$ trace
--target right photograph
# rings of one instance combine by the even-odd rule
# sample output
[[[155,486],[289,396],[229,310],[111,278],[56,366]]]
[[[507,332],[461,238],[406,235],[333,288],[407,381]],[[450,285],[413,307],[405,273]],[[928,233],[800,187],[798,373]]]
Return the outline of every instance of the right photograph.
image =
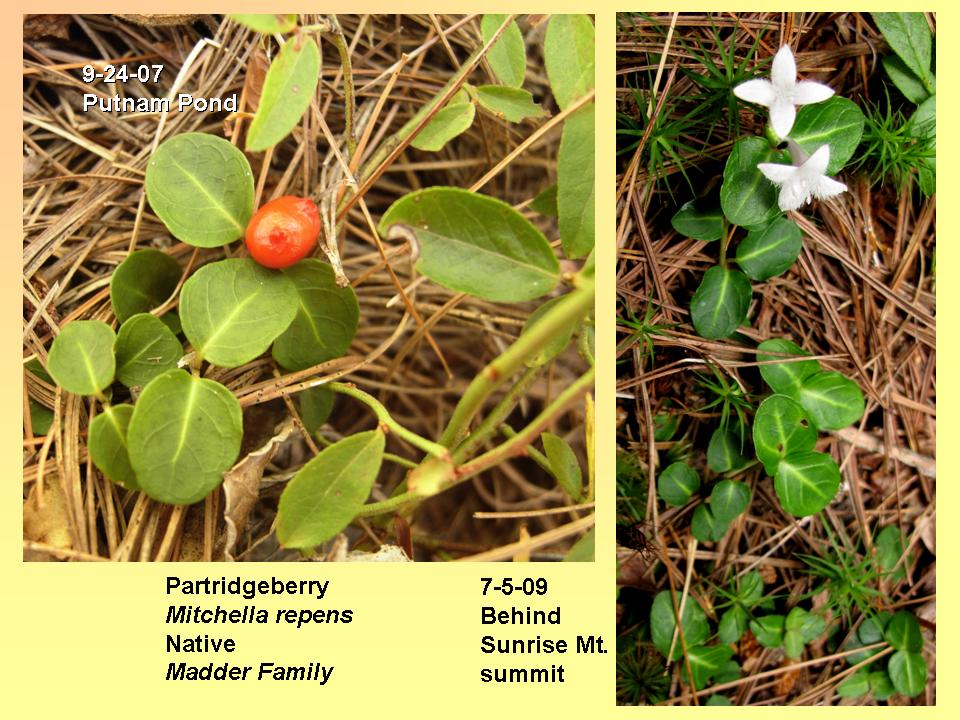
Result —
[[[617,702],[621,705],[936,705],[936,16],[932,13],[627,13],[617,15],[617,622]]]

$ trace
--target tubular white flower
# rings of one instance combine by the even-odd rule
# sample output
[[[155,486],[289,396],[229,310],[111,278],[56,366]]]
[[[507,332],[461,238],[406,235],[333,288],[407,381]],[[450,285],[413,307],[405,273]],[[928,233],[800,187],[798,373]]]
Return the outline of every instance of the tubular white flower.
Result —
[[[759,163],[757,167],[770,181],[780,187],[778,205],[782,211],[796,210],[814,198],[825,199],[835,196],[847,190],[847,185],[824,175],[829,162],[829,145],[822,145],[811,156],[798,166],[772,163]]]
[[[734,88],[733,92],[738,98],[768,107],[770,112],[770,124],[776,134],[781,138],[786,138],[793,126],[796,115],[796,106],[821,102],[829,98],[834,94],[834,90],[826,85],[812,81],[802,81],[798,83],[796,79],[796,66],[793,54],[788,44],[779,49],[773,60],[771,71],[771,80],[755,79],[742,83]]]

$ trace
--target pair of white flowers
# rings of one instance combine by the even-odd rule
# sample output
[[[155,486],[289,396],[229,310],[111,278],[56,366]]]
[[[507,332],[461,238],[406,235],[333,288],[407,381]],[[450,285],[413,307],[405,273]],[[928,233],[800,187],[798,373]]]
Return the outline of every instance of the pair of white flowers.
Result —
[[[760,163],[757,168],[772,182],[781,188],[777,203],[782,211],[795,210],[815,198],[824,199],[838,195],[847,189],[846,185],[825,175],[829,160],[829,145],[821,145],[809,158],[788,136],[794,125],[797,106],[825,101],[834,94],[833,89],[823,84],[811,81],[797,81],[795,60],[790,47],[785,45],[780,48],[773,60],[770,80],[756,79],[742,83],[734,88],[734,94],[740,99],[769,107],[771,129],[781,138],[787,138],[795,165]]]

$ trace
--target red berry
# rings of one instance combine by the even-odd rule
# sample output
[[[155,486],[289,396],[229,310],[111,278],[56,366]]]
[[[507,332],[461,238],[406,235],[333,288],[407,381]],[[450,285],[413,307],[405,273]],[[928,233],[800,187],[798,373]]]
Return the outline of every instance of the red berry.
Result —
[[[279,269],[289,267],[308,255],[316,245],[321,228],[321,221],[317,207],[311,199],[293,196],[282,196],[263,205],[252,217],[247,227],[245,240],[248,251],[255,261],[268,268]]]

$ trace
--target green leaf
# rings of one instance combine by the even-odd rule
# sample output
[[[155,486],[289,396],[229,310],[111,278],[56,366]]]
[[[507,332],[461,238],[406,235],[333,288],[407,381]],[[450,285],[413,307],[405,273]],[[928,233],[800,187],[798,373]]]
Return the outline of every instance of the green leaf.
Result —
[[[530,367],[536,367],[544,365],[549,362],[565,349],[571,340],[576,325],[572,323],[560,331],[554,334],[526,364]],[[549,300],[535,308],[524,324],[521,334],[527,332],[552,308],[567,296],[562,295]]]
[[[33,358],[23,366],[36,377],[51,385],[55,385],[56,384],[43,365],[37,358]]]
[[[919,106],[909,120],[910,133],[915,137],[932,139],[931,149],[935,151],[936,127],[936,96],[932,95]],[[936,191],[936,156],[922,158],[918,171],[919,187],[926,196],[932,196]]]
[[[930,78],[932,38],[929,26],[923,12],[903,12],[899,13],[871,13],[874,20],[890,46],[914,75],[926,84]]]
[[[568,443],[558,436],[548,432],[541,433],[541,439],[554,476],[561,488],[575,501],[579,501],[582,497],[583,486],[582,479],[582,472],[576,455]]]
[[[307,431],[313,435],[328,419],[333,409],[336,393],[323,386],[318,386],[301,391],[297,396],[300,416]]]
[[[767,226],[761,229],[750,230],[747,236],[738,246],[736,256],[737,262],[748,277],[756,281],[763,281],[786,272],[794,263],[802,247],[802,234],[798,226],[793,221],[780,216]]]
[[[701,200],[693,199],[681,206],[680,210],[673,215],[671,223],[676,232],[683,236],[702,241],[714,241],[722,238],[724,222],[723,213],[719,207],[709,205]]]
[[[737,661],[731,659],[722,664],[717,670],[713,679],[714,684],[722,684],[736,680],[741,677],[741,667]]]
[[[201,500],[222,483],[224,472],[231,467],[239,454],[243,432],[241,408],[233,394],[222,385],[214,381],[194,376],[183,370],[175,369],[156,377],[146,386],[137,402],[129,425],[127,439],[131,462],[141,489],[154,499],[168,504],[187,505]]]
[[[773,395],[763,401],[757,411],[753,426],[753,439],[757,458],[763,463],[766,473],[772,476],[776,474],[778,465],[786,455],[812,450],[816,444],[818,434],[815,426],[799,404],[785,395]]]
[[[922,81],[907,67],[903,60],[893,54],[880,58],[883,66],[888,76],[904,97],[915,104],[920,104],[930,96]]]
[[[341,357],[347,353],[356,333],[359,316],[359,307],[353,287],[341,287],[337,285],[333,269],[328,263],[316,258],[307,258],[282,271],[293,284],[299,299],[298,307],[292,323],[274,342],[272,353],[274,358],[281,367],[293,371],[305,369],[334,358]]]
[[[824,619],[819,614],[811,613],[801,607],[797,606],[790,610],[785,621],[785,630],[798,632],[804,644],[811,642],[818,637],[824,632],[826,625]]]
[[[591,102],[568,117],[564,125],[558,156],[558,189],[557,202],[559,217],[559,229],[564,252],[570,259],[586,256],[594,247],[595,219],[595,105]]]
[[[705,504],[700,504],[695,509],[691,521],[691,532],[696,539],[702,542],[719,542],[728,531],[729,523],[717,518],[709,507]]]
[[[804,106],[798,111],[795,123],[789,137],[810,156],[825,143],[830,145],[829,163],[826,171],[826,175],[835,175],[847,162],[852,156],[860,141],[865,121],[864,116],[858,105],[846,98],[835,96],[823,102]]]
[[[110,385],[113,381],[116,367],[113,348],[116,337],[111,327],[101,321],[87,320],[76,320],[64,325],[54,340],[48,356],[47,370],[58,385],[67,391],[82,395],[94,395]]]
[[[869,680],[870,690],[877,701],[885,701],[896,692],[889,675],[886,670],[876,670],[869,673]]]
[[[770,649],[778,648],[783,644],[785,619],[783,615],[766,615],[758,618],[750,622],[750,628],[760,645]]]
[[[307,549],[314,547],[334,537],[353,520],[369,495],[382,463],[385,443],[384,433],[378,429],[356,434],[345,438],[326,448],[297,472],[284,489],[279,502],[276,531],[278,540],[287,548]]]
[[[96,416],[90,424],[88,434],[88,449],[91,459],[96,466],[106,477],[128,489],[135,490],[139,489],[137,479],[131,464],[128,452],[127,437],[128,428],[135,406],[128,404],[120,404],[115,406],[104,405],[101,413]]]
[[[731,659],[734,650],[726,645],[713,645],[711,646],[699,646],[688,649],[687,657],[692,675],[693,684],[698,690],[706,687],[724,664]],[[686,663],[683,663],[681,674],[683,680],[687,681]]]
[[[35,436],[42,436],[48,433],[53,421],[54,415],[53,411],[40,403],[30,398],[29,403],[30,418],[32,431]]]
[[[182,327],[180,321],[178,311],[169,311],[159,318],[170,331],[177,335],[182,332]]]
[[[470,102],[465,90],[460,90],[449,102],[447,106],[438,111],[411,142],[412,147],[423,151],[436,152],[443,148],[449,141],[463,133],[472,125],[475,114],[475,105]]]
[[[700,487],[700,477],[694,469],[682,462],[675,462],[663,470],[659,475],[657,482],[658,492],[663,500],[669,505],[676,506],[681,506],[687,503],[692,495]]]
[[[884,630],[892,615],[891,613],[880,613],[878,616],[865,618],[858,629],[857,635],[860,641],[864,645],[868,645],[877,643],[884,639]]]
[[[529,204],[530,209],[542,215],[550,217],[558,217],[557,198],[557,184],[555,183],[542,190]]]
[[[840,697],[847,698],[856,698],[861,697],[870,691],[869,674],[867,668],[862,668],[847,679],[837,687],[837,693]]]
[[[512,123],[518,123],[525,119],[541,117],[546,114],[540,105],[534,102],[531,93],[525,90],[517,88],[492,85],[487,85],[476,88],[477,100],[482,107]]]
[[[910,611],[898,611],[888,622],[884,631],[884,639],[896,649],[919,654],[923,648],[923,639],[917,618]]]
[[[784,633],[783,644],[785,655],[791,659],[797,659],[803,654],[804,643],[799,631],[786,629]]]
[[[725,216],[731,223],[747,227],[764,226],[781,214],[777,201],[778,193],[776,186],[769,181],[756,166],[760,163],[774,162],[782,158],[783,154],[772,148],[769,143],[758,137],[751,136],[740,140],[735,144],[726,162],[720,194],[721,207]]]
[[[183,284],[180,299],[180,314],[184,332],[196,352],[207,361],[222,367],[237,367],[261,355],[277,337],[289,327],[299,309],[299,296],[291,280],[283,273],[266,269],[249,259],[229,259],[205,265]]]
[[[188,244],[199,247],[220,247],[242,237],[253,211],[254,186],[249,162],[240,150],[224,139],[204,133],[187,133],[172,137],[160,144],[148,163],[145,179],[146,194],[151,206],[174,237]]]
[[[735,605],[724,613],[720,619],[718,627],[718,636],[723,643],[731,644],[738,642],[747,628],[749,623],[749,616],[746,610],[740,605]]]
[[[257,32],[270,35],[275,34],[283,34],[291,32],[297,26],[297,14],[230,14],[229,17],[235,21]]]
[[[592,528],[579,539],[563,558],[563,562],[593,562],[595,555],[595,528]]]
[[[553,14],[548,22],[544,44],[544,54],[547,73],[553,94],[558,106],[562,110],[579,98],[595,88],[595,33],[593,24],[588,16],[573,14]]]
[[[498,80],[504,85],[518,88],[522,86],[525,77],[526,65],[525,42],[516,21],[511,21],[499,38],[488,50],[486,57],[491,69]],[[489,42],[501,25],[506,21],[508,16],[504,14],[487,14],[481,18],[481,31],[484,44]]]
[[[174,292],[182,274],[180,264],[172,257],[158,250],[152,249],[143,249],[131,253],[113,272],[110,282],[111,303],[117,320],[122,323],[135,314],[147,312],[161,305]]]
[[[159,319],[147,313],[141,313],[131,317],[120,327],[114,347],[117,367],[116,371],[117,379],[127,387],[144,386],[156,376],[176,367],[178,362],[183,355],[183,349],[181,343],[169,328]]]
[[[321,63],[321,52],[316,42],[311,37],[295,37],[287,41],[271,64],[264,81],[258,108],[248,130],[246,148],[248,152],[263,151],[281,141],[293,130],[309,107],[318,86]]]
[[[794,399],[798,399],[800,387],[805,379],[821,371],[817,360],[790,360],[788,356],[810,356],[808,352],[789,340],[776,338],[762,342],[758,347],[757,359],[759,363],[770,363],[758,365],[761,375],[766,383],[777,393],[786,395]],[[783,362],[771,362],[779,360]]]
[[[926,684],[928,665],[921,654],[899,650],[892,655],[888,667],[888,672],[893,685],[898,692],[908,697],[915,697],[923,692]]]
[[[746,607],[752,607],[758,604],[763,596],[763,578],[759,572],[755,570],[746,574],[739,579],[739,584],[736,590],[738,600]]]
[[[670,649],[676,627],[676,614],[671,599],[670,590],[664,590],[657,594],[652,604],[650,618],[651,639],[660,652],[666,657]],[[703,644],[710,635],[709,625],[703,609],[694,597],[687,596],[682,615],[681,627],[688,652],[693,648]],[[681,657],[683,644],[678,637],[670,659],[675,660]],[[678,593],[677,597],[678,603],[681,597]]]
[[[457,188],[434,187],[411,193],[397,200],[382,217],[378,231],[385,236],[392,225],[405,225],[414,232],[421,253],[415,268],[439,285],[495,302],[517,302],[537,298],[552,291],[559,281],[559,263],[544,235],[513,208],[499,200]]]
[[[716,694],[710,696],[706,703],[706,706],[732,706],[733,704],[731,700],[725,695]]]
[[[701,337],[708,339],[718,339],[727,337],[734,333],[745,320],[752,296],[752,288],[747,277],[741,271],[715,266],[707,270],[691,301],[690,311],[694,326]]]
[[[722,480],[714,485],[710,498],[710,510],[718,523],[727,524],[733,520],[748,508],[751,498],[750,487],[743,482],[732,480]]]
[[[813,421],[822,430],[839,430],[859,420],[863,414],[865,407],[864,397],[858,385],[838,372],[818,372],[804,378],[799,388],[798,399]]]
[[[740,467],[747,461],[741,452],[741,444],[738,435],[733,431],[718,427],[712,432],[707,451],[707,463],[709,468],[715,472],[720,473],[726,472]]]
[[[774,480],[774,489],[785,511],[797,517],[803,517],[817,513],[829,504],[837,492],[840,482],[840,474],[838,466],[832,457],[823,453],[809,451],[790,454],[779,462]]]
[[[897,525],[887,525],[877,534],[874,543],[881,568],[886,572],[891,573],[889,577],[894,581],[902,580],[905,576],[905,566],[899,562],[904,552],[904,546],[902,534]],[[911,558],[907,556],[906,563],[910,562]]]

